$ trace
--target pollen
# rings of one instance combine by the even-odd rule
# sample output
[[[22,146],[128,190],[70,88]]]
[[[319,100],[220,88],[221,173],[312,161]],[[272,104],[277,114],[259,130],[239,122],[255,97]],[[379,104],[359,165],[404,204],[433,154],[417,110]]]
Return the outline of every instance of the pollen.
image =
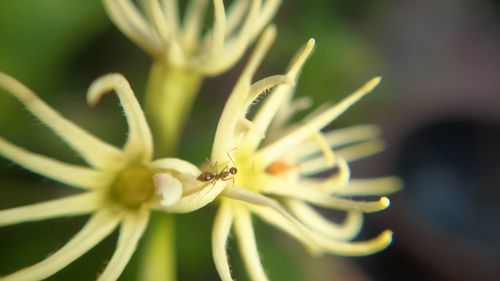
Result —
[[[155,188],[153,179],[154,171],[140,164],[136,164],[127,167],[120,173],[117,176],[110,189],[112,199],[117,203],[127,208],[132,209],[138,208],[145,203],[149,202],[153,197],[155,193]]]

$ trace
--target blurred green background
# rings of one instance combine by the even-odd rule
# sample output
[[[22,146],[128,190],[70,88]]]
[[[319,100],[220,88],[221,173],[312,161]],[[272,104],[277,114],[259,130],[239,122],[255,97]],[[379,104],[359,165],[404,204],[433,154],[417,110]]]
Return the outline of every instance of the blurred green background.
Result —
[[[316,106],[341,99],[373,76],[382,75],[384,79],[380,87],[331,126],[340,127],[361,123],[381,123],[388,145],[387,153],[354,164],[354,177],[398,174],[406,181],[406,189],[392,197],[393,207],[379,214],[369,215],[360,239],[368,239],[386,227],[395,230],[395,242],[387,251],[370,257],[344,259],[336,257],[312,258],[292,239],[257,221],[257,235],[264,265],[272,280],[493,280],[500,275],[500,183],[498,172],[500,165],[500,35],[500,3],[492,0],[352,1],[346,0],[294,1],[284,1],[274,21],[278,27],[278,40],[255,79],[283,72],[293,53],[311,37],[317,41],[316,51],[308,62],[298,85],[297,94],[311,96]],[[95,108],[88,108],[85,102],[85,92],[93,79],[110,72],[121,72],[127,77],[141,101],[151,60],[110,23],[99,0],[19,0],[0,2],[0,70],[18,78],[64,115],[105,140],[117,145],[124,143],[126,125],[116,99],[107,97]],[[80,229],[87,218],[79,216],[0,228],[0,276],[42,259],[59,247]],[[184,134],[180,157],[200,164],[209,154],[217,121],[225,101],[244,64],[244,60],[229,72],[205,81]],[[177,224],[179,280],[218,280],[211,256],[209,235],[215,208],[207,207],[195,213],[178,216]],[[0,97],[0,129],[3,136],[28,149],[73,163],[81,163],[80,159],[14,99],[3,93]],[[0,209],[56,198],[74,191],[0,159]],[[116,234],[48,280],[93,280],[111,256],[116,240]],[[231,242],[230,250],[233,268],[239,280],[246,280],[235,245]],[[135,280],[137,253],[120,280]]]

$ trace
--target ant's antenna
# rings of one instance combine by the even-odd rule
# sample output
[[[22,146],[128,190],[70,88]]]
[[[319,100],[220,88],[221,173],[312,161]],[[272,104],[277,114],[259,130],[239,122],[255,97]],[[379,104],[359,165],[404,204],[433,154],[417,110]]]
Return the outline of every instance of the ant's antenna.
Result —
[[[233,166],[237,166],[236,165],[234,161],[230,155],[229,153],[237,149],[238,148],[234,148],[226,152],[227,155],[233,164]]]

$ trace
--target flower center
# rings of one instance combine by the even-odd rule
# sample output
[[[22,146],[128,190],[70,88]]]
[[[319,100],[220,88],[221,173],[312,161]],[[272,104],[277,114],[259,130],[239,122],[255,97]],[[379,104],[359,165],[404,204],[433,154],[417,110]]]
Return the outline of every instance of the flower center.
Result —
[[[114,201],[127,208],[137,208],[152,199],[155,193],[155,188],[153,180],[153,176],[154,172],[152,170],[141,164],[134,164],[127,167],[118,174],[112,185],[110,190],[111,196]]]

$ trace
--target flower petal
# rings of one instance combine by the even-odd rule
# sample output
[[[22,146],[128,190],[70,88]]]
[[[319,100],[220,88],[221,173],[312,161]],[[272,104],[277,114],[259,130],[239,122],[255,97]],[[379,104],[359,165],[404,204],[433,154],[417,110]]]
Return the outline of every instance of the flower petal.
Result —
[[[363,256],[372,254],[380,251],[384,249],[391,244],[393,232],[389,230],[386,230],[376,237],[370,240],[366,241],[344,242],[327,239],[316,237],[316,240],[320,246],[330,253],[333,254],[345,256]]]
[[[331,196],[326,196],[325,192],[321,192],[311,189],[305,188],[299,185],[292,185],[284,181],[281,185],[277,180],[274,185],[271,184],[265,188],[264,193],[274,195],[285,196],[285,197],[298,199],[309,202],[318,206],[335,209],[349,211],[358,211],[366,213],[370,213],[380,211],[386,209],[390,204],[389,198],[382,197],[377,201],[357,201]]]
[[[375,139],[380,136],[380,128],[375,125],[358,125],[350,127],[339,129],[332,130],[328,132],[323,133],[325,137],[331,148],[335,148],[341,146]],[[308,157],[318,153],[318,148],[314,142],[310,141],[306,141],[298,146],[294,150],[293,158],[299,159]]]
[[[110,261],[107,265],[103,273],[98,278],[99,281],[113,281],[118,279],[137,247],[139,240],[144,232],[149,220],[149,210],[144,209],[137,212],[131,212],[125,215],[121,227],[117,247]]]
[[[40,262],[3,277],[2,278],[3,281],[10,281],[41,280],[46,278],[54,274],[78,258],[91,249],[106,237],[112,233],[120,220],[120,216],[104,210],[93,215],[83,228],[72,239],[56,252]]]
[[[312,119],[308,122],[292,131],[276,141],[260,150],[258,153],[257,157],[263,160],[266,165],[270,164],[286,151],[292,147],[299,144],[310,137],[313,133],[317,132],[330,123],[360,99],[371,91],[380,83],[381,79],[380,76],[372,79],[352,94],[339,103],[323,112]]]
[[[140,13],[131,0],[104,0],[104,6],[109,16],[116,26],[131,40],[155,58],[161,58],[163,53],[162,45],[158,36],[157,35]]]
[[[266,274],[262,265],[256,243],[256,239],[254,233],[251,217],[249,211],[241,207],[237,207],[239,208],[235,208],[235,214],[234,219],[235,223],[235,229],[240,250],[247,271],[250,276],[251,280],[258,281],[264,281],[268,280]]]
[[[384,150],[385,146],[383,141],[377,140],[351,145],[346,147],[335,150],[335,155],[346,160],[348,162],[353,162],[371,156],[380,152]],[[308,159],[304,161],[300,161],[299,167],[299,172],[302,174],[308,175],[321,173],[329,170],[333,167],[328,166],[328,164],[322,154],[315,157]]]
[[[151,161],[153,150],[153,143],[150,129],[147,123],[143,112],[127,80],[120,74],[113,73],[113,74],[104,75],[93,82],[88,91],[87,96],[87,100],[90,105],[95,105],[103,95],[113,90],[116,92],[123,108],[129,127],[129,135],[124,148],[129,157],[135,157],[139,156],[143,161]]]
[[[364,179],[353,179],[347,184],[335,191],[335,195],[342,196],[374,196],[385,195],[393,193],[399,191],[402,187],[403,184],[400,178],[394,177],[380,177],[382,178]]]
[[[150,166],[154,168],[159,168],[168,170],[172,170],[180,173],[192,175],[192,176],[196,177],[201,173],[200,169],[191,163],[183,160],[182,159],[172,158],[162,158],[164,159],[159,159],[152,162],[151,162]]]
[[[274,28],[267,28],[263,35],[261,37],[238,81],[227,101],[217,127],[212,151],[211,160],[214,162],[225,162],[226,153],[235,147],[234,133],[236,129],[241,116],[244,116],[246,111],[245,104],[248,97],[251,80],[258,66],[269,49],[271,44],[275,38],[276,32]]]
[[[75,216],[89,213],[99,208],[102,204],[101,200],[102,194],[95,192],[88,192],[80,194],[39,203],[2,210],[0,210],[0,226],[4,226],[28,222],[48,219],[60,217]]]
[[[169,26],[166,19],[164,14],[163,14],[161,6],[158,0],[143,0],[144,9],[148,16],[152,25],[155,30],[157,35],[161,41],[162,45],[164,51],[169,47],[171,39],[173,40],[171,31],[169,30]]]
[[[225,10],[224,5],[222,0],[213,0],[214,10],[214,26],[209,38],[210,42],[208,46],[208,57],[206,62],[210,63],[214,63],[220,59],[220,55],[224,53],[224,44],[226,36],[226,27],[227,29]]]
[[[226,197],[242,201],[251,205],[254,205],[267,207],[273,210],[279,214],[288,221],[295,226],[296,229],[304,235],[309,235],[309,232],[305,226],[292,215],[280,204],[276,201],[258,193],[253,192],[243,188],[235,186],[229,186],[224,189],[223,194]]]
[[[80,166],[66,163],[28,151],[15,145],[0,137],[0,154],[10,160],[25,168],[54,180],[74,187],[86,189],[97,189],[107,185],[112,179],[109,174]]]
[[[288,220],[275,211],[271,209],[259,206],[253,205],[251,208],[252,212],[259,216],[263,220],[268,223],[276,227],[297,240],[303,244],[311,255],[317,256],[321,254],[323,251],[314,241],[311,237],[310,231],[306,235],[303,231],[299,231],[296,225],[292,223]]]
[[[226,183],[224,182],[219,181],[214,184],[210,183],[209,184],[205,184],[203,188],[196,192],[182,197],[175,205],[167,207],[163,207],[160,209],[168,212],[183,213],[191,212],[201,208],[212,202],[222,192],[226,185]]]
[[[362,227],[363,217],[360,212],[353,211],[347,212],[346,217],[341,224],[334,223],[323,217],[320,213],[310,206],[298,200],[287,199],[286,201],[286,205],[292,212],[298,218],[314,232],[318,233],[328,238],[344,241],[351,240],[358,234]]]
[[[153,176],[153,181],[156,189],[156,193],[161,199],[160,204],[165,207],[169,207],[177,203],[182,196],[183,190],[181,182],[168,173],[158,173]]]
[[[198,44],[202,27],[204,20],[204,14],[206,10],[207,6],[208,0],[192,0],[188,2],[185,14],[184,21],[184,28],[182,33],[183,39],[183,44],[187,50],[194,50]]]
[[[226,245],[229,235],[233,221],[233,216],[230,204],[222,203],[220,206],[215,218],[214,225],[212,229],[212,252],[216,268],[222,281],[232,281],[233,279],[231,273],[228,259],[226,249]]]
[[[3,88],[25,105],[28,110],[72,147],[86,161],[93,166],[101,168],[108,167],[110,162],[117,161],[121,161],[123,158],[121,151],[90,134],[62,116],[44,102],[34,93],[27,87],[10,76],[0,72],[0,88]]]

